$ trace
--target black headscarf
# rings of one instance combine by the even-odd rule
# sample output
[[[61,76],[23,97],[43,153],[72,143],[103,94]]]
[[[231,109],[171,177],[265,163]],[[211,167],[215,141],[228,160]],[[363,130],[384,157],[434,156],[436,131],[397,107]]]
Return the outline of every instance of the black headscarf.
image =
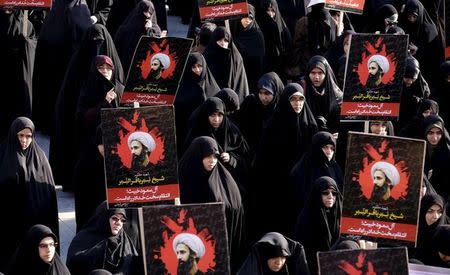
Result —
[[[324,8],[324,4],[316,4],[311,7],[311,11],[307,15],[307,25],[309,40],[309,48],[313,54],[321,54],[325,52],[333,43],[336,39],[336,32],[337,28],[328,10]]]
[[[446,255],[450,255],[450,225],[446,224],[445,225],[441,225],[436,228],[435,233],[431,240],[430,245],[425,249],[414,255],[414,259],[415,258],[421,261],[426,265],[437,266],[439,267],[450,268],[450,263],[442,261],[438,252],[440,252]]]
[[[194,139],[180,160],[178,168],[178,172],[181,198],[181,203],[196,203],[223,202],[225,206],[226,219],[228,232],[228,239],[230,250],[230,255],[232,255],[232,267],[236,268],[236,264],[238,264],[241,252],[244,230],[244,209],[240,192],[236,182],[226,168],[218,161],[213,170],[209,172],[204,169],[203,162],[203,158],[214,154],[219,158],[219,148],[216,141],[213,138],[205,136],[201,136]]]
[[[217,27],[213,33],[210,42],[204,52],[204,56],[215,79],[220,88],[232,88],[239,96],[240,102],[241,104],[243,100],[249,93],[249,88],[245,69],[242,57],[234,43],[230,33],[223,27]],[[216,42],[223,38],[230,42],[227,49],[220,47]]]
[[[307,264],[303,247],[300,243],[288,238],[277,232],[269,232],[253,245],[249,255],[237,274],[242,275],[252,274],[253,275],[276,274],[282,274],[305,275],[309,274],[309,269]],[[286,257],[286,261],[281,270],[275,273],[269,269],[267,263],[268,259],[276,257]]]
[[[46,263],[39,257],[39,245],[42,240],[47,237],[53,238],[54,243],[58,243],[58,240],[55,234],[46,225],[38,224],[31,227],[22,243],[17,249],[9,266],[7,274],[16,275],[30,274],[41,275],[70,275],[69,271],[56,251],[54,257],[50,263]]]
[[[32,82],[36,45],[36,39],[33,26],[30,21],[25,19],[21,10],[13,10],[11,14],[6,14],[3,9],[0,9],[0,47],[0,59],[5,66],[3,71],[0,75],[0,82],[4,91],[8,91],[8,104],[4,105],[0,112],[0,140],[6,137],[11,122],[18,116],[31,116],[32,86]],[[25,34],[24,24],[28,28]]]
[[[437,101],[440,107],[440,111],[439,115],[443,118],[447,125],[447,129],[449,128],[448,125],[450,125],[450,84],[447,80],[450,75],[450,60],[444,62],[440,65],[439,76],[439,80],[438,85],[434,88],[432,93],[431,98]]]
[[[95,23],[99,24],[106,25],[113,1],[114,0],[86,0],[87,2],[92,16],[94,16],[97,18],[97,22]]]
[[[440,225],[447,223],[447,218],[445,208],[445,202],[441,196],[437,194],[433,194],[431,195],[425,195],[421,200],[420,210],[419,217],[419,226],[418,230],[417,243],[416,247],[428,246],[431,245],[430,241],[436,232],[436,228]],[[434,205],[438,205],[442,210],[442,215],[437,221],[430,225],[427,224],[425,215],[426,217],[427,211]]]
[[[154,37],[159,37],[161,34],[161,30],[157,23],[156,12],[153,3],[147,0],[141,0],[135,7],[118,29],[114,37],[114,41],[125,73],[127,73],[131,64],[135,50],[140,38],[144,35]],[[147,21],[151,21],[152,25],[149,29],[145,27]],[[150,13],[150,18],[148,18],[144,15],[144,11]]]
[[[0,192],[4,197],[3,203],[15,211],[4,211],[5,218],[15,226],[3,226],[0,232],[3,236],[8,236],[4,241],[3,247],[0,253],[0,268],[8,261],[19,242],[33,224],[43,224],[51,228],[54,233],[58,235],[58,211],[56,197],[55,185],[53,180],[52,171],[44,152],[37,143],[34,138],[28,148],[23,150],[18,139],[17,133],[27,128],[35,135],[34,123],[26,117],[19,117],[12,123],[7,137],[0,147]]]
[[[72,274],[87,274],[92,270],[99,268],[105,269],[115,274],[137,274],[136,270],[141,264],[138,260],[138,253],[131,239],[123,227],[116,236],[112,235],[109,219],[116,214],[122,214],[126,220],[127,216],[125,209],[116,208],[107,209],[106,201],[98,206],[96,212],[81,231],[76,234],[69,247],[67,257],[67,265]]]
[[[50,160],[54,173],[56,183],[62,185],[64,189],[71,188],[70,183],[67,179],[72,177],[75,158],[76,159],[78,147],[75,137],[75,121],[76,111],[82,85],[88,78],[91,66],[95,57],[100,54],[105,55],[111,58],[114,64],[113,79],[117,82],[124,83],[122,66],[112,39],[105,26],[99,24],[95,24],[87,30],[79,47],[72,57],[65,75],[65,77],[58,96],[55,108],[55,129],[50,141]],[[69,159],[65,156],[71,156]]]
[[[423,113],[428,110],[431,110],[431,114],[435,115],[439,115],[439,106],[437,102],[433,100],[428,99],[421,100],[415,116],[411,119],[409,123],[407,124],[399,131],[398,136],[405,137],[415,138],[419,139],[423,139],[422,126],[422,122],[424,118]]]
[[[367,27],[366,32],[370,33],[374,33],[378,31],[380,34],[384,34],[386,30],[385,20],[397,14],[397,19],[398,17],[398,13],[396,9],[393,5],[389,4],[384,4],[376,10],[373,21],[373,23]]]
[[[307,259],[310,269],[315,273],[317,270],[317,266],[316,253],[319,251],[328,251],[339,237],[339,233],[342,203],[342,196],[338,189],[336,183],[331,177],[324,176],[317,179],[314,184],[308,197],[307,203],[300,214],[297,221],[295,239],[304,245]],[[336,200],[332,208],[326,208],[323,203],[321,192],[328,189],[331,189],[337,193]]]

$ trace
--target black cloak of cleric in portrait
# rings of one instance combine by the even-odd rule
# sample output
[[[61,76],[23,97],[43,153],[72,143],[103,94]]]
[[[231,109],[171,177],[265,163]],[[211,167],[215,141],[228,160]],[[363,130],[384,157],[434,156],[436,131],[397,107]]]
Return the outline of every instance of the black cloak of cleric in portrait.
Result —
[[[169,56],[163,53],[158,53],[154,55],[153,55],[151,59],[151,69],[149,75],[147,76],[147,80],[152,81],[161,81],[163,71],[169,68],[171,64],[171,61]]]
[[[383,161],[378,161],[373,165],[371,169],[371,173],[373,180],[374,187],[372,192],[371,199],[374,202],[382,203],[385,202],[392,202],[393,199],[390,197],[391,189],[395,186],[400,182],[400,177],[399,173],[397,169],[393,164]]]
[[[156,146],[155,141],[152,136],[148,133],[140,131],[136,131],[131,134],[128,139],[128,146],[131,152],[132,156],[132,162],[131,169],[133,170],[146,168],[149,164],[149,155],[155,150]]]
[[[375,88],[381,85],[381,81],[384,74],[385,74],[389,71],[390,67],[388,59],[385,56],[376,54],[378,55],[372,55],[369,59],[367,63],[367,67],[369,72],[369,74],[366,85],[369,88]]]
[[[173,243],[173,249],[177,256],[178,263],[177,274],[190,274],[194,275],[205,274],[199,270],[197,264],[199,260],[205,253],[205,247],[201,239],[197,235],[189,233],[180,233],[174,238]]]

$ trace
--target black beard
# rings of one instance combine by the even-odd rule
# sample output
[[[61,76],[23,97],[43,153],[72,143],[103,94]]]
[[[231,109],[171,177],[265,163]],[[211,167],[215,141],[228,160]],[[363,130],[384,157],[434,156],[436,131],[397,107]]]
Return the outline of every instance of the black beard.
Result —
[[[380,71],[376,71],[378,72],[374,75],[373,75],[369,73],[369,76],[367,81],[366,86],[370,88],[374,88],[377,87],[376,81],[377,82],[381,77],[381,73]]]
[[[142,153],[139,155],[132,154],[132,166],[131,164],[132,169],[137,169],[145,167],[143,165],[146,156],[144,152],[140,152]]]
[[[376,185],[374,185],[374,188],[372,192],[371,199],[374,202],[378,202],[378,203],[386,201],[383,198],[383,197],[387,191],[387,190],[389,187],[389,185],[385,183],[380,187]]]
[[[190,256],[186,262],[181,260],[178,261],[177,275],[188,275],[192,268],[194,264],[194,258],[191,257]]]
[[[161,76],[161,70],[159,69],[157,70],[151,70],[147,78],[152,80],[156,80],[160,78]]]

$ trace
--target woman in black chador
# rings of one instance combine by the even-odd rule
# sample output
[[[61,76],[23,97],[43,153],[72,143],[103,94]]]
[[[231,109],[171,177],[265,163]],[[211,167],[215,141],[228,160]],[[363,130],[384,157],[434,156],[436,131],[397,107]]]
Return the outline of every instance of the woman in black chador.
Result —
[[[54,174],[56,183],[62,185],[65,191],[72,189],[71,182],[75,160],[77,156],[78,144],[76,144],[75,125],[75,119],[78,101],[82,85],[88,80],[89,72],[94,60],[97,55],[105,55],[111,58],[114,65],[113,78],[116,82],[124,83],[122,66],[112,39],[104,26],[100,24],[95,24],[87,30],[79,47],[72,57],[65,75],[57,100],[55,108],[55,129],[51,136],[50,145],[50,160]]]
[[[244,209],[240,192],[236,182],[222,163],[218,161],[219,157],[219,147],[217,143],[213,138],[205,136],[201,136],[194,139],[187,150],[182,157],[179,163],[178,171],[181,199],[182,204],[193,203],[224,202],[225,207],[229,248],[230,246],[231,263],[233,274],[241,263],[242,253],[244,250]]]
[[[331,177],[324,176],[316,180],[311,190],[306,204],[298,218],[296,228],[295,239],[304,245],[307,260],[310,269],[313,274],[317,274],[317,262],[316,253],[320,251],[328,251],[339,238],[339,233],[342,203],[342,196],[338,189],[335,181]]]
[[[232,39],[230,32],[223,27],[217,27],[213,33],[210,41],[204,52],[204,56],[215,79],[220,88],[230,88],[236,92],[239,96],[239,103],[242,103],[243,99],[249,94],[249,88],[247,80],[246,69],[245,69],[242,57],[235,45]]]
[[[279,274],[308,275],[309,271],[305,256],[303,246],[299,243],[276,232],[269,232],[253,245],[249,255],[237,274],[242,275],[252,274],[253,275]]]
[[[15,226],[2,226],[0,230],[0,234],[8,237],[3,240],[3,245],[0,251],[0,272],[8,261],[18,245],[20,240],[26,233],[33,224],[43,224],[51,228],[54,233],[58,236],[58,212],[55,187],[52,174],[51,168],[43,151],[36,142],[33,136],[35,132],[33,121],[25,117],[19,117],[12,123],[7,137],[0,147],[0,193],[3,197],[3,204],[12,210],[3,212],[3,217]]]
[[[8,96],[8,103],[3,106],[0,112],[0,140],[6,137],[11,122],[18,116],[31,116],[32,81],[36,44],[36,39],[33,26],[29,21],[24,18],[23,11],[5,7],[1,7],[0,12],[0,60],[2,60],[3,69],[0,75],[0,83],[2,83],[2,89]],[[25,34],[25,24],[27,28],[27,32]]]
[[[11,275],[22,275],[26,274],[41,275],[70,275],[70,272],[56,251],[56,247],[58,246],[58,239],[51,229],[46,226],[41,224],[38,224],[31,227],[23,241],[16,251],[9,266],[6,274]]]

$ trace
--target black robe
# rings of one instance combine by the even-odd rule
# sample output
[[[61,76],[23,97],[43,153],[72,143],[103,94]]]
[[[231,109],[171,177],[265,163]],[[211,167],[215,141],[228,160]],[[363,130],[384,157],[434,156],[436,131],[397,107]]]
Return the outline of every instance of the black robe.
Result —
[[[128,274],[132,275],[143,274],[138,271],[143,264],[142,260],[139,255],[132,238],[125,230],[125,225],[116,236],[112,236],[109,218],[115,214],[121,214],[127,219],[127,214],[124,209],[117,208],[115,209],[107,209],[107,205],[105,201],[97,208],[96,212],[81,231],[77,233],[70,244],[67,256],[67,265],[72,275],[87,275],[91,271],[95,269],[102,268],[107,270],[114,274]]]
[[[446,124],[447,130],[450,130],[450,93],[447,92],[450,90],[450,82],[447,81],[448,76],[450,76],[450,60],[445,62],[440,65],[439,84],[432,89],[432,93],[431,98],[436,100],[440,107],[439,114],[443,119]]]
[[[237,275],[245,275],[249,274],[256,275],[274,274],[307,275],[309,274],[309,269],[307,264],[304,250],[301,244],[276,232],[270,232],[266,234],[258,241],[254,244],[246,260],[238,271]],[[267,263],[268,259],[281,256],[286,257],[286,261],[281,270],[276,273],[269,270]]]
[[[104,26],[100,24],[95,24],[87,30],[82,42],[77,50],[72,57],[64,78],[57,100],[55,108],[55,129],[51,136],[50,145],[50,160],[54,173],[56,183],[63,186],[64,190],[71,190],[71,180],[74,166],[77,155],[78,145],[76,144],[75,121],[77,105],[82,85],[87,79],[95,56],[101,54],[109,56],[112,60],[114,65],[113,79],[120,83],[124,83],[123,70],[112,39]]]
[[[91,16],[96,16],[97,20],[96,24],[99,24],[106,25],[106,24],[110,11],[112,5],[114,0],[86,0],[91,14]]]
[[[220,88],[230,88],[236,92],[239,96],[240,102],[241,104],[243,100],[249,93],[249,89],[246,72],[241,54],[240,54],[233,41],[229,32],[223,27],[217,27],[214,31],[210,42],[204,52],[204,57],[216,81]],[[223,38],[228,39],[229,44],[227,49],[221,47],[215,42]]]
[[[422,122],[424,118],[423,113],[428,110],[431,110],[431,114],[435,115],[439,113],[439,106],[437,102],[433,100],[429,99],[422,99],[415,115],[412,119],[410,118],[408,123],[402,128],[398,132],[398,136],[402,137],[406,137],[419,139],[423,139],[422,126]]]
[[[231,268],[234,273],[240,265],[245,247],[244,236],[245,232],[244,227],[244,209],[240,192],[236,182],[226,168],[218,161],[215,167],[209,173],[205,170],[202,162],[204,157],[214,154],[219,155],[219,147],[217,143],[213,138],[205,136],[201,136],[194,139],[180,160],[178,170],[181,200],[182,204],[192,203],[224,202],[225,208],[229,249],[231,257]]]
[[[114,42],[116,46],[118,54],[122,63],[123,69],[126,74],[128,73],[136,47],[142,35],[154,37],[159,37],[161,34],[161,30],[157,23],[155,9],[151,1],[143,0],[138,3],[118,29],[114,37]],[[152,21],[152,28],[147,28],[145,27],[147,19],[148,20]],[[149,19],[142,13],[149,12],[151,17]]]
[[[436,266],[439,267],[450,268],[450,262],[445,262],[440,258],[439,251],[445,255],[450,255],[450,225],[446,224],[445,225],[441,225],[437,227],[435,231],[436,231],[431,239],[429,247],[423,253],[415,255],[414,257],[426,265]]]
[[[339,237],[339,233],[342,204],[342,196],[334,180],[329,177],[325,176],[316,180],[308,197],[307,203],[298,217],[296,228],[295,239],[304,245],[307,261],[312,274],[317,274],[317,262],[316,253],[320,251],[328,251],[337,240]],[[336,200],[332,208],[326,208],[322,201],[322,196],[321,192],[328,189],[332,189],[337,193]]]
[[[39,257],[39,245],[42,240],[47,237],[52,237],[54,242],[58,244],[58,239],[51,229],[44,225],[38,224],[32,226],[21,244],[17,249],[8,268],[7,275],[22,275],[26,274],[41,275],[71,275],[68,269],[61,259],[56,251],[51,263],[46,263]]]
[[[26,150],[22,150],[18,140],[17,133],[28,127],[34,135],[35,132],[34,125],[30,119],[23,117],[19,117],[12,123],[7,137],[0,147],[0,193],[4,196],[3,203],[12,211],[5,211],[3,215],[13,226],[5,226],[1,227],[0,234],[8,237],[4,239],[3,247],[0,251],[0,271],[2,271],[4,266],[8,261],[19,243],[31,226],[39,223],[48,226],[57,236],[59,227],[58,218],[58,212],[56,194],[51,168],[43,151],[34,139]]]
[[[106,25],[107,28],[112,37],[115,37],[115,35],[119,27],[133,10],[137,4],[141,0],[115,0],[112,5],[110,11]]]
[[[0,59],[3,65],[3,69],[0,75],[0,83],[2,83],[2,90],[8,94],[8,102],[1,108],[0,115],[0,140],[4,139],[7,135],[10,124],[17,116],[31,116],[32,90],[32,79],[34,62],[36,45],[36,39],[33,26],[29,21],[24,19],[23,12],[19,10],[15,10],[10,14],[5,14],[2,9],[0,12]],[[24,34],[24,24],[26,24],[27,32]]]

